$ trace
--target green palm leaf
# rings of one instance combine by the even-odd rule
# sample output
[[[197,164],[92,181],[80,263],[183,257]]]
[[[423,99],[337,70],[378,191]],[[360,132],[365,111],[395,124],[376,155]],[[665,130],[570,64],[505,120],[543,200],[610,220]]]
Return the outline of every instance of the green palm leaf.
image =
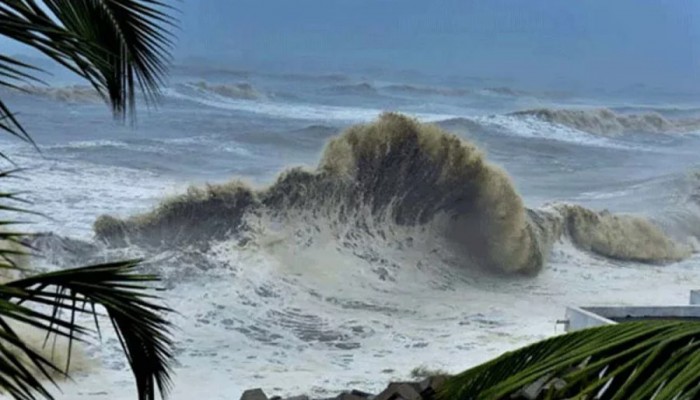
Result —
[[[10,282],[0,289],[0,331],[5,310],[2,306],[2,300],[10,307],[17,305],[12,318],[57,335],[65,336],[71,342],[84,336],[88,329],[76,322],[76,315],[83,314],[97,316],[96,305],[103,308],[119,338],[135,377],[139,399],[146,400],[156,399],[156,387],[162,395],[168,392],[170,384],[170,364],[173,358],[169,324],[162,316],[170,310],[156,303],[157,298],[147,294],[149,283],[159,281],[156,276],[134,273],[139,262],[127,261],[52,272]],[[69,366],[55,366],[32,355],[28,355],[34,364],[41,364],[52,370],[59,369],[67,373]],[[49,307],[49,311],[39,312],[25,306],[32,303]],[[95,324],[99,331],[99,326],[95,317]],[[6,371],[0,370],[0,376]]]
[[[442,389],[439,397],[446,400],[535,398],[540,399],[683,399],[694,399],[700,391],[700,323],[683,321],[641,321],[587,329],[552,338],[503,355],[491,361],[466,371],[451,378]]]
[[[126,261],[41,274],[0,284],[0,387],[16,399],[34,400],[38,396],[51,399],[51,395],[41,381],[42,377],[54,383],[55,374],[65,375],[69,372],[71,348],[74,340],[84,340],[91,330],[79,322],[81,313],[91,316],[99,333],[98,310],[103,310],[117,334],[135,377],[139,399],[154,400],[157,391],[166,396],[170,383],[170,366],[172,362],[170,326],[163,316],[171,310],[158,304],[158,299],[147,293],[158,277],[136,273],[137,261]],[[149,104],[158,97],[172,44],[169,30],[175,21],[165,12],[171,9],[161,0],[0,0],[0,35],[32,47],[85,79],[110,103],[115,116],[134,115],[136,92],[141,92]],[[8,322],[12,320],[46,331],[48,336],[67,338],[69,343],[67,365],[56,365],[27,344]],[[0,272],[34,273],[24,268],[16,261],[32,251],[26,242],[27,235],[5,229],[18,222],[14,218],[4,217],[0,219]],[[0,86],[23,91],[23,85],[42,82],[37,76],[44,71],[7,55],[0,54]],[[0,130],[34,144],[32,139],[5,103],[0,98]],[[17,202],[21,200],[16,193],[0,192],[0,211],[4,214],[30,213]],[[0,173],[0,179],[12,177],[15,171]]]
[[[158,298],[149,293],[153,284],[158,282],[158,276],[137,273],[138,261],[119,262],[50,272],[13,280],[0,285],[0,387],[16,399],[34,400],[38,396],[50,399],[54,398],[41,382],[42,377],[53,383],[55,375],[66,376],[70,370],[72,342],[87,340],[90,333],[100,331],[98,315],[101,309],[116,332],[136,380],[137,392],[140,400],[155,400],[156,390],[165,397],[170,387],[170,366],[173,360],[170,325],[163,317],[171,310],[159,304]],[[20,334],[11,327],[8,321],[15,321],[46,332],[48,336],[58,336],[68,340],[68,355],[66,365],[58,365],[27,345]],[[17,258],[29,255],[33,251],[26,243],[27,234],[8,231],[1,228],[13,224],[12,218],[5,218],[0,222],[0,270],[32,273],[16,262]],[[0,193],[0,213],[20,215],[29,212],[13,203],[23,202],[16,193]],[[95,330],[80,323],[80,314],[95,322]],[[0,180],[11,178],[17,171],[0,172]]]
[[[0,0],[0,35],[34,48],[85,79],[111,104],[113,112],[118,116],[134,115],[136,93],[140,90],[148,102],[153,102],[158,96],[168,63],[172,40],[168,29],[174,26],[174,20],[166,11],[171,10],[162,0]],[[21,83],[37,82],[39,69],[6,55],[0,55],[0,86],[18,88]],[[9,108],[0,99],[0,129],[28,141],[32,141]]]

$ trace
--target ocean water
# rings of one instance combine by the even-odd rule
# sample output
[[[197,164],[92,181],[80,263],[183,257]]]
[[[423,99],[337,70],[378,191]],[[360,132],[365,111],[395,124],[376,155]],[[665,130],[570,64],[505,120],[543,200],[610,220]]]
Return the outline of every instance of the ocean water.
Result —
[[[63,268],[93,261],[138,256],[146,257],[146,269],[163,275],[164,301],[179,313],[173,314],[176,360],[172,399],[236,399],[245,388],[262,387],[268,394],[324,396],[349,388],[377,391],[393,379],[405,379],[417,365],[457,372],[522,345],[563,332],[557,324],[567,305],[641,304],[687,304],[688,290],[700,287],[697,259],[700,213],[697,202],[700,105],[667,99],[556,95],[474,84],[392,81],[364,76],[268,74],[188,67],[177,69],[157,109],[140,110],[135,126],[114,122],[104,104],[86,88],[69,85],[2,93],[36,139],[39,149],[2,137],[2,150],[24,169],[23,178],[5,182],[7,188],[26,192],[35,209],[52,218],[32,217],[31,230],[54,234],[38,243],[46,257],[36,262],[45,269]],[[82,347],[86,365],[57,397],[69,399],[131,399],[135,391],[115,337],[107,335],[99,342]],[[379,117],[384,111],[401,112],[421,123],[394,116]]]

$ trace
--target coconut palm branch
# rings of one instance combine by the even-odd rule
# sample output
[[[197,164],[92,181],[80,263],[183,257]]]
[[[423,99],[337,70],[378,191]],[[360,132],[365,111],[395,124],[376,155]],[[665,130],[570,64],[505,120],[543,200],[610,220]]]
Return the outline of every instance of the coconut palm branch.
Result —
[[[679,400],[700,398],[700,323],[684,321],[645,321],[625,323],[587,329],[548,339],[509,353],[453,377],[442,388],[440,398],[445,400],[494,399],[631,399]]]
[[[153,285],[159,281],[157,276],[137,273],[138,261],[132,260],[56,271],[34,275],[0,284],[0,388],[16,399],[33,400],[39,397],[54,399],[41,380],[56,384],[55,376],[69,376],[73,341],[86,341],[94,333],[100,334],[100,319],[105,318],[110,322],[119,339],[136,381],[139,400],[153,400],[159,392],[164,398],[170,387],[170,366],[173,360],[170,325],[164,317],[171,310],[159,304],[159,299],[152,294]],[[8,321],[15,321],[46,332],[45,346],[51,337],[62,337],[68,341],[66,365],[58,365],[36,349],[30,348]],[[27,274],[34,272],[19,265],[15,260],[30,255],[32,249],[26,240],[30,234],[0,229],[0,269]],[[6,215],[21,215],[30,212],[21,207],[21,195],[12,193],[0,193],[0,212]],[[14,224],[13,218],[0,219],[0,228]],[[11,178],[13,173],[0,173],[0,179]],[[94,328],[85,325],[85,320],[94,322]]]
[[[93,330],[79,321],[85,320],[81,315],[91,316],[98,334],[100,330],[98,313],[104,314],[116,332],[135,377],[139,400],[154,400],[157,390],[164,397],[168,391],[172,358],[169,325],[163,315],[169,312],[149,290],[158,277],[137,273],[137,261],[125,261],[40,274],[0,284],[0,388],[16,399],[54,398],[41,381],[53,382],[56,375],[68,375],[73,341],[84,341]],[[172,9],[162,0],[0,0],[0,35],[33,48],[86,80],[110,104],[115,117],[134,116],[137,92],[142,94],[147,103],[152,103],[159,95],[172,43],[169,31],[175,22],[167,13]],[[8,229],[18,222],[16,216],[30,213],[20,201],[20,194],[0,192],[0,267],[0,271],[19,271],[25,275],[34,272],[19,265],[16,260],[32,251],[25,240],[29,235]],[[9,321],[19,322],[46,331],[48,337],[62,337],[68,339],[68,363],[60,366],[27,345]],[[27,85],[42,84],[43,70],[7,54],[0,54],[0,86],[24,91]],[[0,98],[0,130],[33,144],[33,140],[5,102]],[[0,172],[0,179],[11,177],[13,172]]]
[[[170,29],[174,24],[174,19],[166,12],[171,9],[165,2],[156,0],[0,0],[0,35],[24,44],[39,51],[86,80],[109,102],[116,116],[134,115],[136,94],[139,90],[149,103],[156,99],[164,77],[172,43]],[[40,83],[40,69],[7,55],[0,55],[0,86],[21,89],[22,85]],[[0,99],[0,129],[27,141],[32,140],[20,123],[16,115]]]
[[[0,378],[0,385],[17,399],[34,399],[35,392],[47,398],[53,398],[34,375],[20,363],[16,362],[16,354],[10,352],[5,343],[10,344],[24,353],[31,364],[51,382],[55,374],[68,374],[70,366],[70,354],[66,365],[58,365],[23,344],[22,338],[7,324],[6,319],[12,319],[68,339],[69,354],[74,340],[84,340],[91,329],[77,322],[77,318],[81,313],[92,317],[99,332],[98,306],[102,308],[117,334],[135,377],[139,399],[146,400],[155,399],[157,391],[164,394],[168,392],[170,383],[169,366],[173,356],[171,350],[172,343],[169,333],[169,324],[162,315],[169,309],[157,304],[156,298],[148,293],[150,282],[159,281],[156,276],[135,273],[138,261],[125,261],[46,273],[16,280],[0,286]],[[4,359],[9,361],[6,366],[1,364]]]

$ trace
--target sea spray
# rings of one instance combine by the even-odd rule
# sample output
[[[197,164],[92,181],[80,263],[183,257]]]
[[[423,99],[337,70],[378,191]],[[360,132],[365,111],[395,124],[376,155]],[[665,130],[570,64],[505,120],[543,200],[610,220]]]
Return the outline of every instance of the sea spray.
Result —
[[[558,239],[564,237],[569,239],[579,249],[612,259],[650,263],[662,263],[679,261],[689,257],[692,253],[692,246],[678,243],[672,239],[660,228],[647,219],[640,216],[621,214],[614,214],[607,211],[596,212],[577,205],[567,204],[554,204],[532,212],[544,219],[549,219],[547,230],[548,235]]]

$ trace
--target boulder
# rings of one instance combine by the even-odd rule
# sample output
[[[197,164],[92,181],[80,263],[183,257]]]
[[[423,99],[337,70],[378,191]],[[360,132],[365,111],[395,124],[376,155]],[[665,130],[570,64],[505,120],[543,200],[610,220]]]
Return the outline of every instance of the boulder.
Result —
[[[365,392],[353,389],[350,393],[356,396],[364,398],[373,398],[374,396],[372,394]]]
[[[341,394],[334,399],[335,400],[367,400],[372,398],[371,394],[356,390],[352,390],[351,392],[346,392]]]
[[[346,393],[348,392],[344,393],[343,393],[336,397],[335,400],[365,400],[368,398],[358,396],[351,393]]]
[[[446,382],[448,377],[444,375],[437,375],[425,379],[419,383],[420,393],[423,399],[424,400],[430,400],[434,399],[437,392],[442,385]]]
[[[382,392],[376,396],[374,400],[422,400],[422,397],[420,393],[420,384],[413,382],[393,382]]]
[[[268,398],[264,392],[263,393],[262,389],[257,388],[255,389],[246,390],[242,395],[240,399],[241,400],[268,400]]]

